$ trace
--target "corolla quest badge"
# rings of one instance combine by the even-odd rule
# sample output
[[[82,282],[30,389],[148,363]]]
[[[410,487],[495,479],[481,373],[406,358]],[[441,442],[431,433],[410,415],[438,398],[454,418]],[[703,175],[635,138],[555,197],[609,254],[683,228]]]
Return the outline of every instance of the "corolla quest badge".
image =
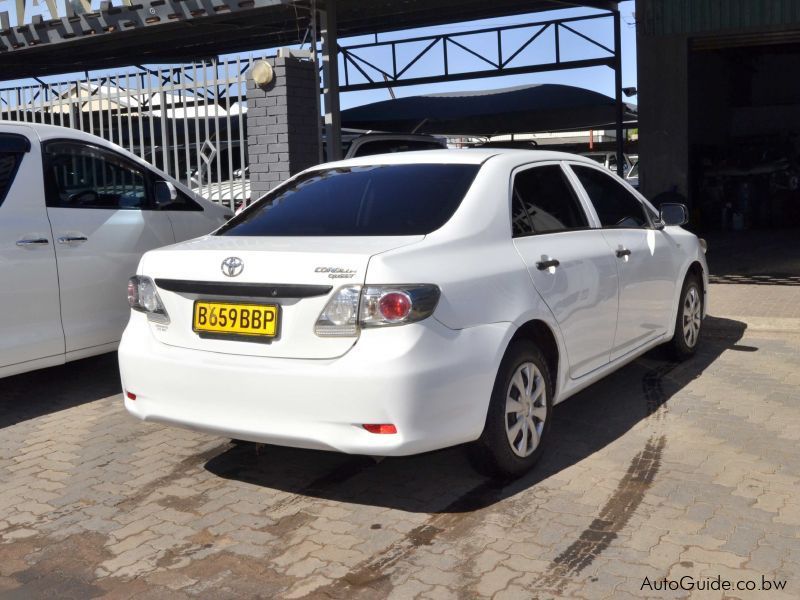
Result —
[[[244,268],[243,260],[237,257],[229,257],[222,261],[221,268],[224,275],[228,277],[235,277],[241,274]]]

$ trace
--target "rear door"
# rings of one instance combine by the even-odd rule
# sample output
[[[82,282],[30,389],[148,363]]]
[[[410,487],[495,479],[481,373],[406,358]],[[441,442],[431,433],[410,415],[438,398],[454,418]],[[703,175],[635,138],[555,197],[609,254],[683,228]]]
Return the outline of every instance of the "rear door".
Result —
[[[549,307],[558,323],[567,349],[571,377],[577,378],[608,363],[616,327],[618,298],[618,286],[616,266],[601,231],[592,228],[585,209],[562,168],[557,162],[546,165],[522,168],[512,175],[512,228],[515,246],[522,257],[537,290]]]
[[[46,212],[44,189],[41,174],[41,154],[38,140],[31,130],[14,127],[0,132],[0,252],[0,369],[16,364],[21,372],[26,362],[51,357],[53,365],[63,360],[64,340],[60,316],[58,281],[52,235]]]
[[[619,318],[611,359],[615,360],[665,333],[672,317],[672,306],[678,266],[672,242],[666,238],[664,232],[653,227],[644,206],[639,199],[612,175],[591,166],[572,164],[571,168],[580,182],[597,215],[611,255],[616,262],[620,283]]]
[[[99,146],[73,140],[51,140],[44,144],[44,166],[48,213],[54,237],[60,283],[62,316],[67,353],[117,343],[130,314],[126,298],[126,282],[135,272],[139,259],[145,251],[175,242],[172,227],[165,212],[153,210],[152,193],[145,169],[122,155]]]

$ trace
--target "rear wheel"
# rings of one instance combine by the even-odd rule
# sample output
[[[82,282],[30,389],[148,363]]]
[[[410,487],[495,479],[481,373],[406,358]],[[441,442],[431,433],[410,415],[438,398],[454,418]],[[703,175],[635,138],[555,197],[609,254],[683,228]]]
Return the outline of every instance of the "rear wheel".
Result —
[[[685,278],[680,297],[680,302],[676,319],[674,336],[670,342],[670,348],[675,359],[684,361],[694,355],[701,336],[703,308],[703,298],[701,285],[696,275],[690,274]]]
[[[516,478],[530,470],[541,456],[552,418],[552,405],[553,385],[547,364],[538,348],[529,342],[517,341],[510,346],[500,365],[490,400],[486,423],[482,436],[470,447],[470,457],[477,470],[489,476],[500,478]]]

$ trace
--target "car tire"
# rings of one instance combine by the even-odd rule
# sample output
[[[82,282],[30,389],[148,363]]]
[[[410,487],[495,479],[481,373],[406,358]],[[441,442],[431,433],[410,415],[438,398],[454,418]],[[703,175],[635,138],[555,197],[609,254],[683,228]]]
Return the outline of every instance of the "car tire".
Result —
[[[469,447],[469,455],[473,466],[482,474],[499,479],[511,479],[519,477],[531,469],[541,457],[548,435],[552,418],[552,401],[554,388],[550,372],[542,354],[534,344],[526,341],[516,341],[509,346],[499,368],[490,399],[485,426],[480,438]]]
[[[679,299],[679,303],[676,318],[674,335],[669,345],[672,356],[675,360],[681,361],[686,360],[694,355],[700,340],[702,332],[703,308],[703,297],[701,281],[695,275],[689,274],[684,281]]]

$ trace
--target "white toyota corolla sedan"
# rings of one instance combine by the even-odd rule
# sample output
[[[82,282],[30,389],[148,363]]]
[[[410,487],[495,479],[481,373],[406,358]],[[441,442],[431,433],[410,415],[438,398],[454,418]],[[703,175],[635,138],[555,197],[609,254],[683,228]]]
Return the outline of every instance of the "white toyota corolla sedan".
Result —
[[[530,468],[541,454],[555,405],[659,344],[669,344],[680,359],[694,354],[706,308],[707,266],[699,238],[681,228],[687,217],[683,205],[664,205],[660,213],[630,187],[588,158],[554,152],[486,149],[432,151],[373,156],[320,165],[291,178],[209,236],[146,253],[128,289],[132,313],[119,353],[126,408],[137,417],[258,442],[380,456],[408,455],[469,442],[477,465],[497,475],[516,476]]]

